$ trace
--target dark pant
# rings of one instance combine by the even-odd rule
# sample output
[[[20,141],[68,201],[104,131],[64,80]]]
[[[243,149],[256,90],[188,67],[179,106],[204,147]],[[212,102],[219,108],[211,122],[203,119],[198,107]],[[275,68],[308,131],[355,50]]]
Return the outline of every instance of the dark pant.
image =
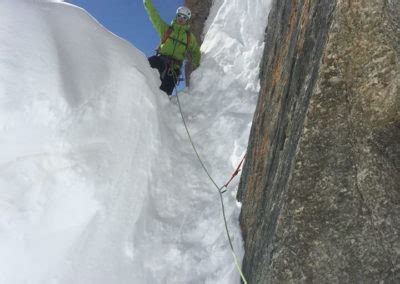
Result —
[[[155,55],[148,58],[151,67],[158,69],[162,83],[160,89],[167,93],[168,95],[172,95],[174,89],[178,81],[180,74],[180,68],[174,68],[174,61],[162,56]]]

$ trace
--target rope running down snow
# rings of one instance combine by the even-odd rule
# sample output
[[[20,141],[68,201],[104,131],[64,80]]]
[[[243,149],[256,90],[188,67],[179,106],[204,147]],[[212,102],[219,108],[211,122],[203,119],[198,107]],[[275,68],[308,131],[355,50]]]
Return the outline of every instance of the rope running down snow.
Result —
[[[189,130],[185,119],[183,113],[179,98],[177,87],[177,83],[174,88],[176,95],[179,109],[182,120],[192,147],[202,167],[207,175],[218,191],[220,198],[221,205],[224,222],[226,232],[228,240],[234,259],[236,267],[244,283],[247,284],[247,282],[239,264],[238,259],[235,252],[228,227],[227,222],[225,211],[225,206],[223,201],[222,190],[228,183],[220,187],[217,184],[210,174],[203,162],[200,156],[194,143]],[[177,78],[175,72],[172,71],[174,78],[175,82],[179,83],[179,78]],[[243,161],[244,157],[242,160]]]

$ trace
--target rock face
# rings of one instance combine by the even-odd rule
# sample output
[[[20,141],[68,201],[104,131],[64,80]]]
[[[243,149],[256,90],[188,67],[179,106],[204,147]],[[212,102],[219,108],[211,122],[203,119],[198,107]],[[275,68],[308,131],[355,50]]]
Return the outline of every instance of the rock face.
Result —
[[[190,9],[192,13],[191,24],[191,31],[195,34],[197,40],[201,45],[202,41],[202,35],[205,21],[207,20],[213,1],[211,0],[185,0],[184,5]]]
[[[191,26],[191,30],[196,37],[197,40],[200,46],[203,40],[202,35],[205,21],[206,21],[210,11],[211,5],[212,7],[213,0],[185,0],[184,5],[190,9],[192,13]],[[189,86],[190,80],[190,75],[192,71],[192,67],[191,64],[187,64],[185,68],[186,85]]]
[[[238,199],[243,203],[240,220],[245,242],[244,272],[249,283],[400,283],[400,49],[400,0],[275,0],[270,14],[266,36],[266,47],[261,68],[261,90],[250,136],[248,154],[239,188]]]

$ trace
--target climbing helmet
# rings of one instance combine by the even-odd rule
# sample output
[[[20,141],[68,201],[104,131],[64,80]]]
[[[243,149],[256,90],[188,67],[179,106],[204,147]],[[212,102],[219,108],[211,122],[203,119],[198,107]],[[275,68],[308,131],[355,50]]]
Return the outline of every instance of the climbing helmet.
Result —
[[[191,17],[191,12],[189,8],[182,6],[178,8],[176,13],[178,18],[179,17],[186,19],[184,20],[189,20]]]

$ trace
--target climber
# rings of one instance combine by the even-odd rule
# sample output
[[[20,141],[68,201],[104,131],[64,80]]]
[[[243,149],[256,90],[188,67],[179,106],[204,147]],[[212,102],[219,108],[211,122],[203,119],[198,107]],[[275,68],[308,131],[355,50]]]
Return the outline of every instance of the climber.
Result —
[[[190,31],[189,21],[191,17],[191,11],[186,7],[178,7],[175,18],[170,25],[163,21],[154,7],[151,0],[143,0],[144,6],[155,29],[160,37],[160,44],[156,51],[156,55],[152,56],[148,58],[151,67],[158,69],[162,83],[160,89],[167,93],[170,97],[178,81],[183,61],[186,59],[190,60],[195,70],[200,65],[200,50],[195,37]]]

